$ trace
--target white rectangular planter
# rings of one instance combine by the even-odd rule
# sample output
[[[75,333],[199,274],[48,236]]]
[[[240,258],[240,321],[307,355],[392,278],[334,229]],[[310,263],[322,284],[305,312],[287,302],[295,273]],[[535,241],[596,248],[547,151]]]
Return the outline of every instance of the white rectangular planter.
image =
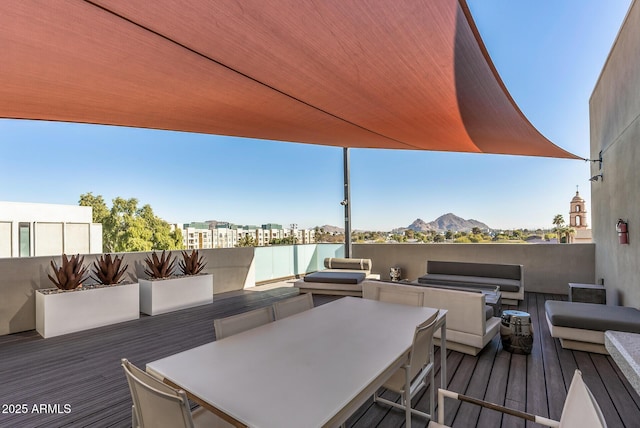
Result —
[[[139,285],[135,283],[73,291],[48,294],[36,291],[36,330],[42,337],[47,338],[74,332],[131,320],[139,318]]]
[[[146,314],[154,315],[205,304],[213,302],[213,274],[206,274],[204,275],[187,276],[175,278],[156,280],[151,280],[139,279],[140,287],[140,311]]]

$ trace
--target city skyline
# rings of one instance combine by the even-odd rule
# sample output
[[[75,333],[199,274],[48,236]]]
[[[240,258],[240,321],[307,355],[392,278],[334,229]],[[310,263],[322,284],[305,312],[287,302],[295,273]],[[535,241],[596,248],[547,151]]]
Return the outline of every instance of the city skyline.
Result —
[[[309,228],[327,224],[343,227],[341,148],[143,129],[0,119],[0,180],[5,184],[0,191],[0,201],[76,204],[82,193],[102,195],[109,206],[114,197],[137,198],[141,205],[150,204],[157,215],[171,223],[217,220],[248,224],[275,223]],[[589,164],[581,161],[515,156],[367,149],[352,149],[351,158],[353,230],[387,230],[408,225],[418,217],[429,221],[447,212],[484,222],[495,229],[552,227],[552,219],[557,213],[568,219],[569,202],[578,186],[590,209]],[[596,2],[520,2],[468,1],[473,17],[500,76],[523,113],[542,134],[564,149],[585,158],[589,156],[588,100],[629,5],[630,1]]]

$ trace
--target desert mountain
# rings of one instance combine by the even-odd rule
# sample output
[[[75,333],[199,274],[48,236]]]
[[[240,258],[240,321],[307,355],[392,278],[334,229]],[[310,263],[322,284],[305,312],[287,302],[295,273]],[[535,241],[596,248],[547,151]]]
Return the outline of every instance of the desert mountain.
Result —
[[[325,232],[333,234],[340,233],[344,233],[344,228],[337,227],[337,226],[328,225],[319,226],[321,230],[322,228]]]
[[[455,231],[463,231],[467,232],[472,230],[474,226],[483,230],[490,229],[487,225],[479,221],[472,219],[466,220],[451,213],[447,213],[428,223],[423,220],[418,218],[411,224],[407,228],[415,231],[424,232],[431,230],[435,230],[439,232],[444,232],[448,230]]]

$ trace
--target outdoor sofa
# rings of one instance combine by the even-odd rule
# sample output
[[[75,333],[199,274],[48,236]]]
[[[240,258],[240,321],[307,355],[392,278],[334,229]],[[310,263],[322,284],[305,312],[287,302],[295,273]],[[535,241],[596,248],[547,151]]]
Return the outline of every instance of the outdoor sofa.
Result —
[[[548,300],[545,303],[546,318],[551,336],[559,339],[563,348],[606,354],[608,353],[604,345],[604,333],[608,330],[636,333],[640,333],[640,310],[632,307],[617,306],[589,303]]]
[[[363,280],[362,285],[363,298],[399,303],[410,304],[448,310],[446,318],[446,344],[447,348],[475,356],[488,344],[499,331],[501,319],[493,315],[493,307],[485,305],[485,295],[480,291],[465,291],[452,289],[429,287],[401,283],[372,280]],[[437,345],[440,341],[440,330],[433,334]]]
[[[298,280],[293,284],[302,292],[320,294],[362,296],[362,282],[366,279],[379,279],[380,275],[371,273],[372,263],[371,259],[341,258],[325,258],[324,265],[326,269],[306,275],[304,278]]]
[[[492,288],[499,287],[502,295],[502,302],[508,304],[517,304],[519,300],[524,300],[524,282],[523,265],[512,264],[478,263],[447,261],[438,261],[428,260],[427,265],[427,273],[418,278],[418,283],[428,285],[433,284],[447,286],[453,288],[458,287],[467,288]]]

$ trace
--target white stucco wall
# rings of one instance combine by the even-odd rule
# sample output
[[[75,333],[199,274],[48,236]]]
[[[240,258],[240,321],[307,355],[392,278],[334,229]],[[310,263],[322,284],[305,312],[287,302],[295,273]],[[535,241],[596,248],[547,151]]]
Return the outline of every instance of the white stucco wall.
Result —
[[[19,244],[19,229],[20,223],[29,224],[30,238],[30,256],[36,256],[59,255],[63,253],[102,253],[102,225],[92,223],[92,207],[67,205],[12,202],[0,201],[0,257],[18,257],[20,253]]]
[[[596,278],[603,281],[607,291],[607,301],[640,308],[640,218],[640,2],[635,0],[632,4],[590,99],[590,128],[591,134],[590,157],[595,160],[602,151],[602,168],[595,162],[591,167],[592,175],[603,174],[604,179],[591,183],[593,234],[593,239],[596,245]],[[629,222],[629,245],[619,245],[615,227],[618,218]]]

